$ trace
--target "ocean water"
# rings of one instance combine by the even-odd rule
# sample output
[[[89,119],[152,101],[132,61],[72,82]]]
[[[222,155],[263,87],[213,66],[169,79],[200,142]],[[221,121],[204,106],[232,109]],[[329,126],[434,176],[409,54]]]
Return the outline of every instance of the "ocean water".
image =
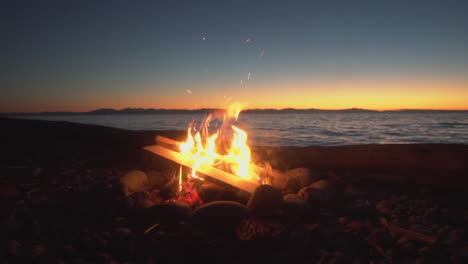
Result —
[[[241,113],[237,125],[249,133],[249,144],[263,146],[300,146],[319,145],[323,146],[338,145],[384,144],[434,143],[457,143],[468,144],[468,112],[375,112],[365,113],[335,112],[313,113]],[[202,120],[205,115],[195,114],[156,114],[154,115],[42,115],[20,116],[20,118],[67,121],[88,124],[93,124],[132,130],[186,130],[191,120]]]

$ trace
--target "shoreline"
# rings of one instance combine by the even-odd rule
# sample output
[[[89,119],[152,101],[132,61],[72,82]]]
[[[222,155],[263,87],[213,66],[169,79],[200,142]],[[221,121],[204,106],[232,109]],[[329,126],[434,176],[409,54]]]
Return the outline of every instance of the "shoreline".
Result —
[[[248,133],[248,141],[250,145],[269,147],[279,146],[283,147],[296,146],[302,147],[307,146],[329,146],[333,147],[346,146],[416,144],[432,144],[439,145],[468,144],[468,136],[465,132],[468,124],[466,115],[450,113],[445,114],[413,114],[401,113],[402,118],[397,114],[385,114],[381,117],[376,114],[358,114],[352,113],[348,115],[356,115],[349,118],[345,114],[326,114],[316,117],[312,114],[291,114],[285,121],[280,114],[265,115],[261,114],[251,114],[245,113],[236,124]],[[59,116],[11,116],[12,119],[63,121],[80,124],[91,124],[139,132],[175,130],[186,131],[188,125],[191,121],[204,119],[203,115],[163,115],[81,115]]]
[[[349,179],[371,178],[400,182],[406,184],[425,184],[453,188],[468,189],[468,145],[458,144],[370,144],[366,145],[285,147],[281,146],[251,146],[253,162],[267,162],[275,169],[283,171],[299,167],[306,167],[322,171],[332,170]],[[84,160],[98,167],[116,167],[124,169],[155,169],[159,166],[165,166],[166,161],[155,157],[141,148],[155,144],[155,136],[160,135],[181,141],[185,138],[185,131],[134,131],[95,125],[81,124],[62,121],[51,121],[5,118],[0,118],[2,129],[0,134],[3,141],[3,150],[0,155],[4,162],[17,164],[26,163],[38,167],[49,167],[66,166],[67,163]]]

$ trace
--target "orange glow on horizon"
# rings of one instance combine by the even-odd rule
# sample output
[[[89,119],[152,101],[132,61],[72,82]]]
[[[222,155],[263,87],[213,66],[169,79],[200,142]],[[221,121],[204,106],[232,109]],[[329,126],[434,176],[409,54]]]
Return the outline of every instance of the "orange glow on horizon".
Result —
[[[42,100],[38,102],[27,101],[22,103],[18,100],[14,102],[4,102],[0,108],[0,112],[9,112],[88,111],[103,108],[121,109],[128,108],[183,109],[222,108],[231,101],[247,102],[247,109],[282,109],[287,108],[308,109],[312,108],[333,110],[355,108],[378,110],[420,109],[449,110],[468,110],[468,81],[414,81],[410,80],[390,81],[363,81],[351,80],[336,82],[319,82],[305,81],[294,83],[255,83],[241,87],[237,85],[204,87],[194,85],[189,87],[194,93],[185,93],[187,87],[173,90],[178,92],[172,92],[161,93],[154,89],[147,89],[140,93],[135,89],[129,89],[129,94],[120,94],[114,97],[109,95],[83,96],[76,98],[64,98],[51,101]]]
[[[397,82],[369,81],[362,81],[331,83],[309,83],[305,82],[299,83],[283,83],[258,85],[244,90],[237,87],[226,87],[227,93],[234,101],[248,102],[246,109],[282,109],[286,108],[307,109],[313,108],[334,110],[354,108],[377,110],[424,109],[449,110],[468,110],[468,82],[433,82],[411,81],[406,80]],[[197,95],[193,95],[174,98],[169,96],[163,98],[146,98],[145,105],[148,108],[196,109],[203,108],[223,108],[226,103],[221,93],[204,93]],[[155,101],[166,103],[155,106]]]

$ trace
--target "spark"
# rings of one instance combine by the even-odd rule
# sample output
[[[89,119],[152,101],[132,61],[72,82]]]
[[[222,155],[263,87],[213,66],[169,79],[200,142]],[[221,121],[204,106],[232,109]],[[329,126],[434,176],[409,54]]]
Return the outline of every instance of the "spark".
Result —
[[[245,41],[245,43],[248,43],[252,41],[252,39],[251,38],[247,38]]]
[[[240,85],[243,85],[243,80],[240,80]]]
[[[262,58],[264,54],[265,50],[263,49],[262,49],[258,57],[258,58]]]
[[[226,102],[229,102],[233,99],[231,98],[233,97],[224,95],[223,97]]]
[[[191,95],[192,93],[192,92],[189,88],[188,90],[187,88],[186,93]]]
[[[182,183],[182,164],[179,169],[178,182],[179,190],[179,194],[182,190],[182,186],[183,188]]]
[[[248,76],[248,78],[246,79],[251,80],[251,73],[249,71]]]
[[[206,40],[206,36],[202,36],[202,38],[201,38],[203,41]]]

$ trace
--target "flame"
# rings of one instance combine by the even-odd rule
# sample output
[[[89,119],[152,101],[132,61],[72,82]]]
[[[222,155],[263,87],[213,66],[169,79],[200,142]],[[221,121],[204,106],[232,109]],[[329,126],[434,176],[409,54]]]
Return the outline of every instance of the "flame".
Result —
[[[180,151],[195,161],[195,164],[189,177],[201,179],[201,177],[196,173],[201,164],[207,164],[218,168],[248,180],[259,181],[259,178],[255,169],[255,165],[251,161],[251,151],[247,143],[248,136],[247,132],[232,124],[237,121],[240,113],[244,106],[240,104],[232,104],[229,108],[224,111],[210,114],[207,118],[200,123],[192,122],[187,131],[187,140],[179,145]],[[220,127],[212,127],[217,125]]]

